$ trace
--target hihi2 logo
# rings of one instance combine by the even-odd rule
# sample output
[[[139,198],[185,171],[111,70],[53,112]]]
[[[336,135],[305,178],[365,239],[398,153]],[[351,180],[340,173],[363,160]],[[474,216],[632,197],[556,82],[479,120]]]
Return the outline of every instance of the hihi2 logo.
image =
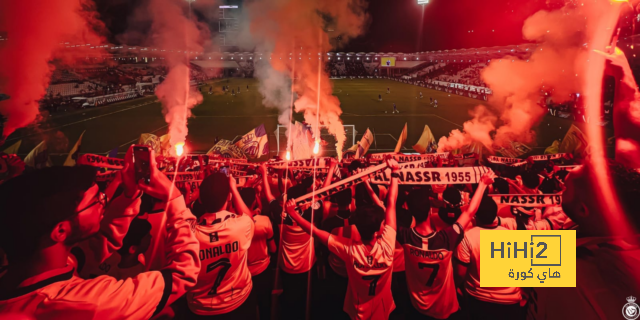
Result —
[[[481,287],[575,287],[576,269],[576,258],[575,254],[576,242],[575,230],[549,231],[525,230],[481,230],[480,235],[480,279]]]

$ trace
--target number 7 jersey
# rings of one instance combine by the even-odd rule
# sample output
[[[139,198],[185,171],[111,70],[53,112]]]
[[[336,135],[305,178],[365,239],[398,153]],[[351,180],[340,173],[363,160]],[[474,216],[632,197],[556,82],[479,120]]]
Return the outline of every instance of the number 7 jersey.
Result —
[[[335,235],[330,235],[328,242],[329,250],[345,261],[348,278],[348,288],[344,304],[344,311],[353,319],[386,320],[395,307],[391,291],[391,278],[393,270],[393,265],[396,231],[386,224],[377,239],[374,246],[369,250],[359,239],[349,239]]]
[[[413,306],[418,312],[431,317],[441,319],[447,318],[459,309],[456,293],[451,260],[454,249],[463,238],[463,229],[456,222],[453,226],[449,226],[442,230],[436,231],[426,235],[421,235],[413,228],[406,228],[400,227],[397,234],[397,241],[404,247],[405,270],[410,297]]]
[[[217,315],[231,312],[240,306],[248,297],[252,288],[251,275],[247,265],[247,255],[254,233],[254,224],[250,217],[245,214],[239,215],[225,211],[221,211],[214,214],[206,214],[200,219],[200,224],[196,226],[196,237],[200,243],[199,258],[201,262],[201,267],[196,286],[187,295],[187,301],[192,312],[201,315]]]

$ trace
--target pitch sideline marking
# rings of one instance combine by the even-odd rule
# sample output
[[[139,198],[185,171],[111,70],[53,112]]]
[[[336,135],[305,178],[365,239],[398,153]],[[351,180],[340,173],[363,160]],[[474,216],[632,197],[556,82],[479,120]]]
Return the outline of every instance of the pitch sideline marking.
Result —
[[[6,140],[5,144],[10,141],[14,141],[26,138],[32,136],[40,134],[41,132],[45,132],[59,129],[65,127],[88,121],[100,118],[106,116],[138,108],[154,103],[159,101],[155,101],[149,102],[138,105],[135,105],[131,107],[108,113],[96,116],[81,120],[54,127],[43,130],[39,130],[39,132],[22,136],[20,137]]]

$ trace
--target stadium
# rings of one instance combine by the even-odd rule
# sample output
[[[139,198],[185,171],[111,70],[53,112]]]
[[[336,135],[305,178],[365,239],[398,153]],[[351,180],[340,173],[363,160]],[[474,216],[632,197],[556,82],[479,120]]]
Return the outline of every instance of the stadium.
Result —
[[[640,193],[640,79],[636,24],[640,19],[639,0],[484,2],[463,1],[299,0],[63,0],[53,4],[27,1],[0,5],[0,319],[371,319],[638,319],[640,310],[635,298],[640,292],[640,223],[636,202]]]
[[[341,117],[350,134],[345,150],[358,142],[368,127],[374,132],[375,144],[371,150],[377,152],[393,151],[405,122],[408,126],[408,143],[402,148],[403,152],[412,152],[411,143],[417,142],[425,125],[429,126],[436,140],[454,130],[463,128],[463,123],[473,118],[468,113],[481,103],[490,107],[491,90],[483,85],[480,72],[492,59],[501,60],[505,52],[524,60],[535,49],[536,45],[517,45],[513,46],[405,54],[395,53],[357,53],[329,52],[322,55],[328,73],[332,75],[333,95],[338,97],[343,112]],[[162,107],[152,90],[166,74],[160,64],[143,62],[160,59],[146,53],[156,49],[131,47],[114,49],[112,54],[100,57],[103,63],[95,63],[54,73],[42,106],[49,118],[45,131],[35,134],[20,130],[7,138],[7,145],[23,140],[18,154],[24,156],[42,141],[42,135],[50,135],[60,131],[73,143],[83,131],[84,150],[88,153],[105,154],[117,147],[122,155],[128,145],[143,133],[151,133],[161,136],[168,132],[167,125],[162,116]],[[203,102],[193,109],[193,118],[189,119],[190,132],[187,141],[190,153],[205,154],[214,144],[216,137],[235,141],[255,127],[264,124],[269,135],[270,157],[283,155],[284,147],[278,151],[279,137],[285,127],[278,131],[278,109],[264,106],[259,88],[259,81],[253,77],[254,65],[268,59],[283,58],[261,53],[240,52],[223,54],[197,55],[191,59],[192,76],[191,80],[203,94]],[[586,122],[575,106],[575,101],[564,104],[547,104],[549,111],[540,125],[543,130],[537,131],[537,139],[520,151],[511,152],[504,155],[522,157],[543,153],[545,148],[562,139],[573,123],[580,129]],[[598,120],[612,137],[611,118],[605,115]],[[63,160],[67,153],[62,150],[49,153],[55,163]],[[222,90],[223,85],[242,89],[241,93],[233,95]],[[394,66],[385,67],[380,64],[382,59],[394,59]],[[123,83],[118,93],[109,93],[109,88]],[[390,115],[394,102],[402,113]],[[116,66],[106,67],[109,59],[120,61]],[[308,52],[298,52],[298,59],[310,56]],[[327,155],[336,155],[335,150],[327,150]],[[283,136],[281,145],[286,146],[286,136]],[[438,108],[434,107],[433,100],[438,101]],[[332,139],[325,131],[326,139]],[[301,116],[294,120],[303,121]],[[105,135],[106,130],[114,133]],[[211,87],[213,94],[207,94]]]

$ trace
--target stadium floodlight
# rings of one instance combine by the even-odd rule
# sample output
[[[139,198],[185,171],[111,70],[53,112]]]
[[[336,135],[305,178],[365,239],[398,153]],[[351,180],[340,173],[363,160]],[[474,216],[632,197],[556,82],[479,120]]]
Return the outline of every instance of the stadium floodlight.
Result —
[[[424,5],[429,3],[429,0],[417,0],[417,3],[420,5]]]

